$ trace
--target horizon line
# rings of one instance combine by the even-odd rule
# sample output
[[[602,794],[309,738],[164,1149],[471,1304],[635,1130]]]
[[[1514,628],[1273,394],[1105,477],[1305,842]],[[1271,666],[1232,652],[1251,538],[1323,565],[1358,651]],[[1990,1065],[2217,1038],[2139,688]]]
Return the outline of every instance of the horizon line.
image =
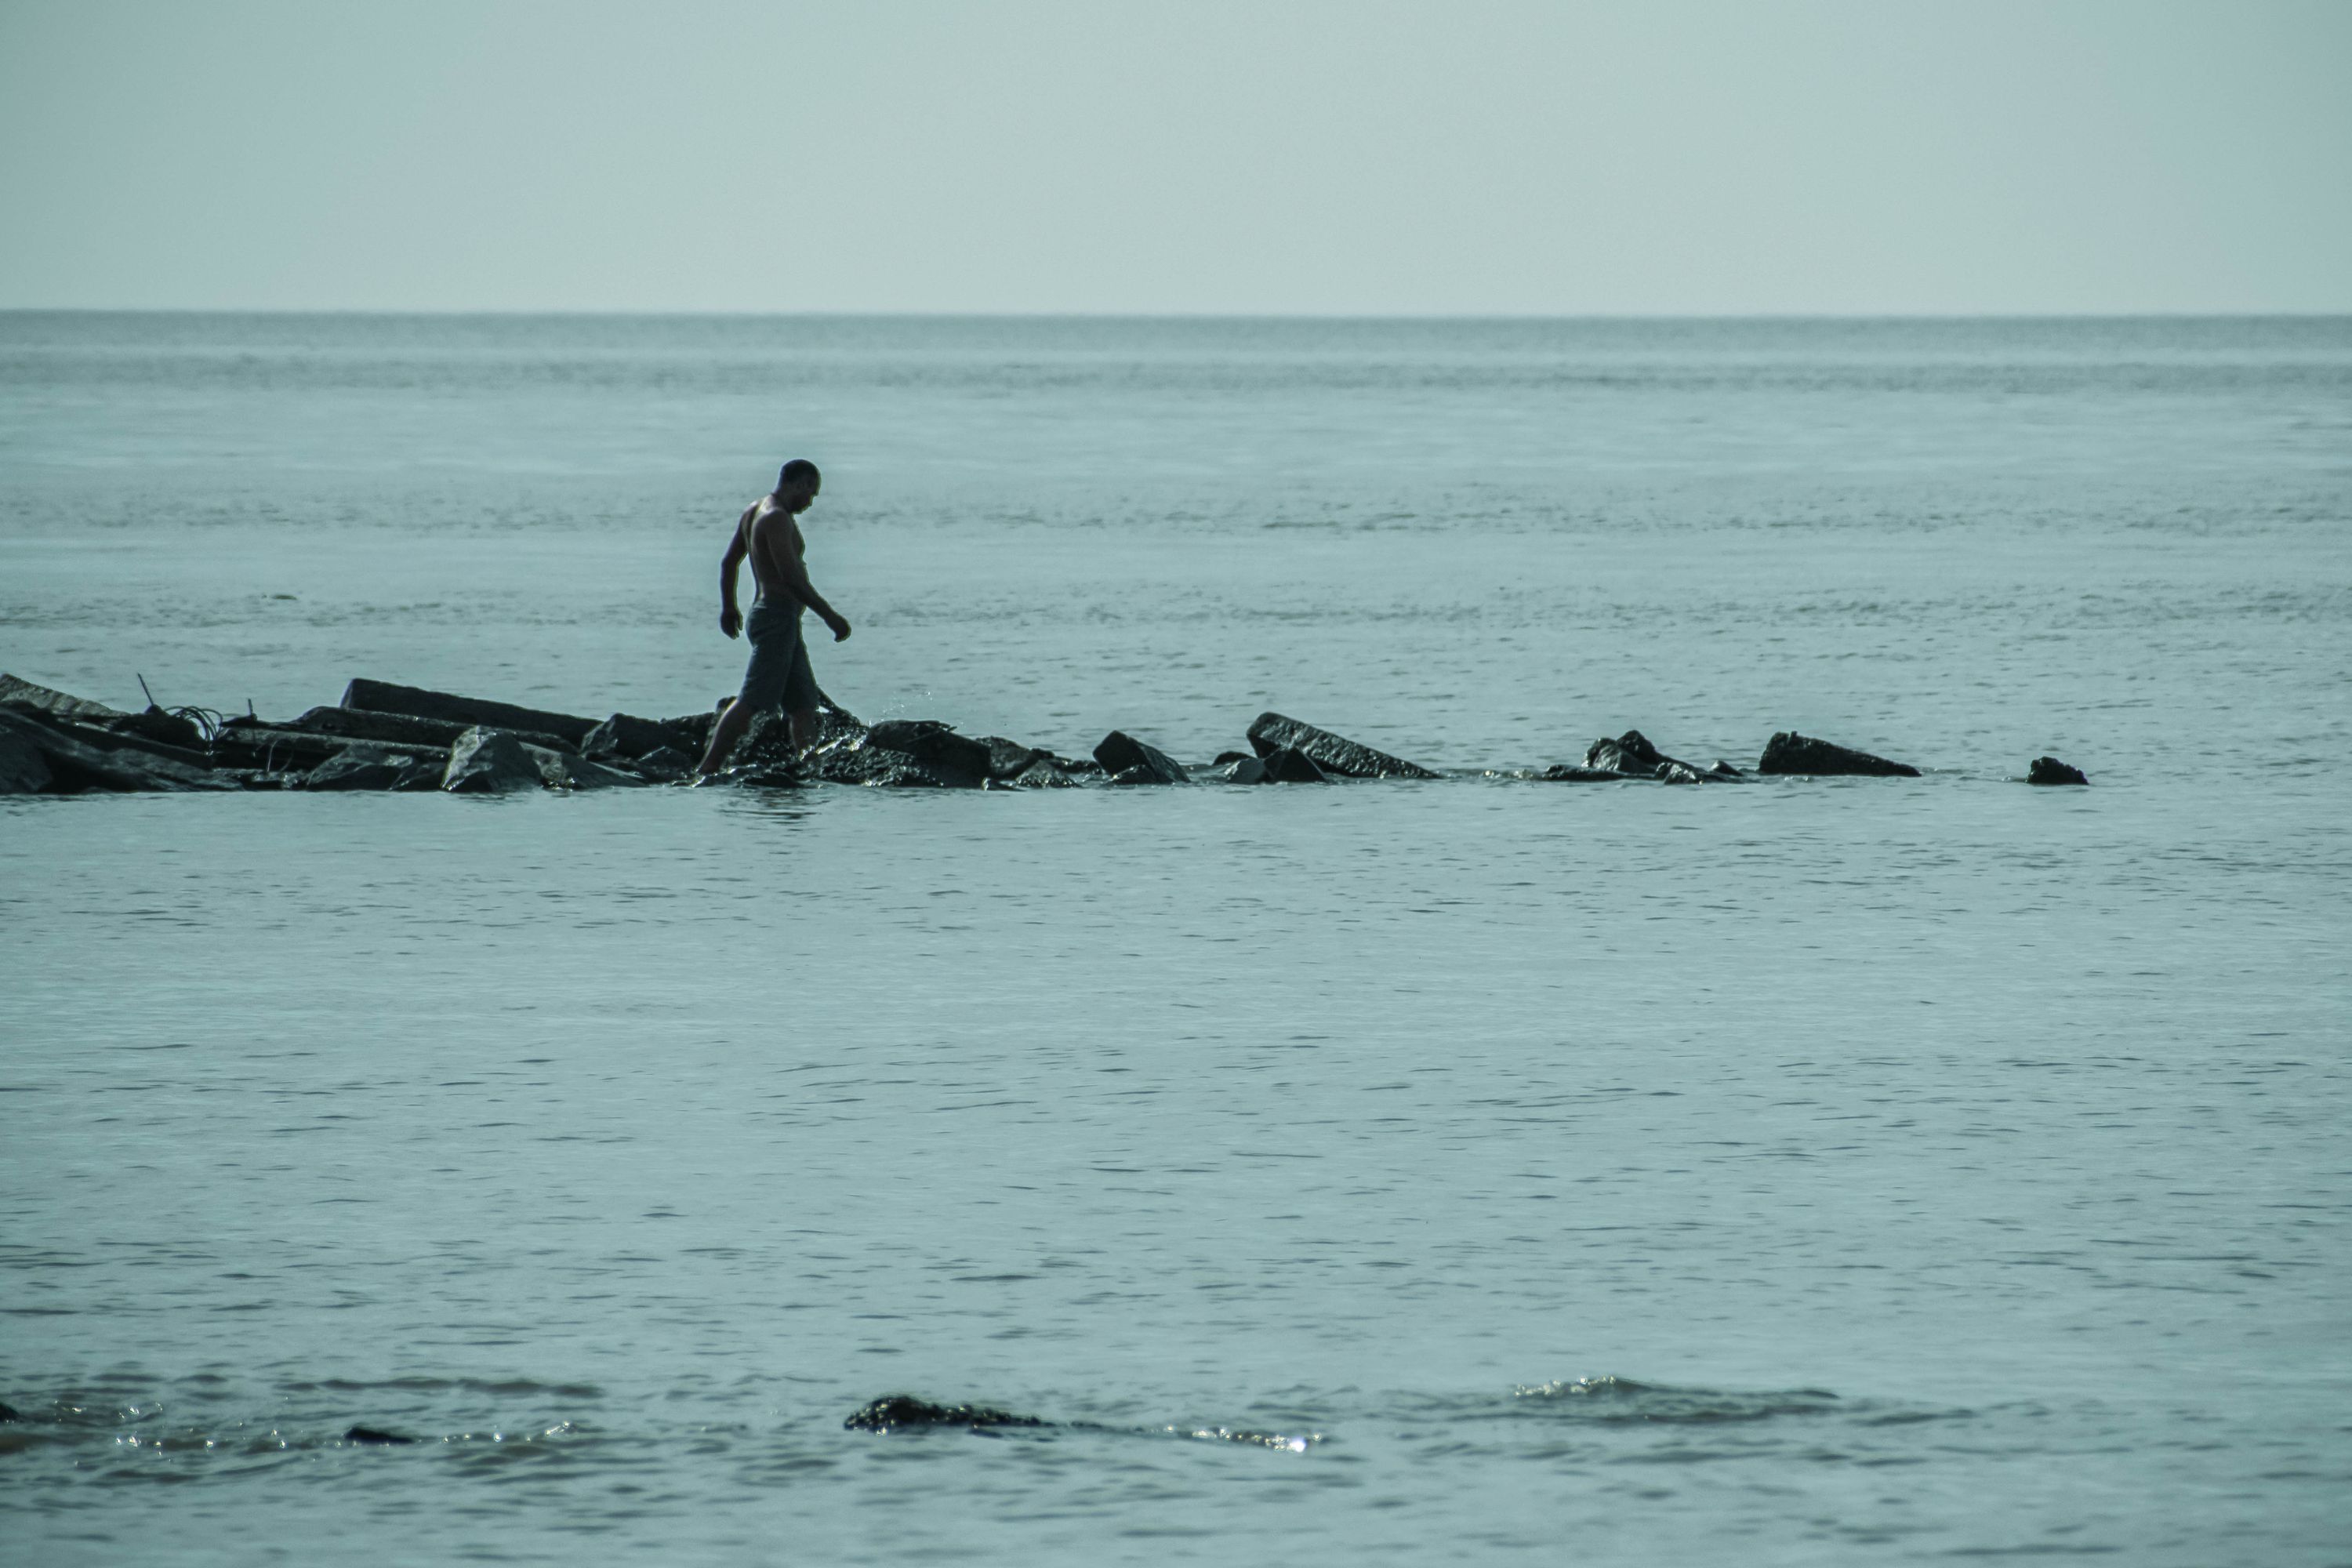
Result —
[[[1015,321],[1305,321],[1414,323],[1801,321],[1827,322],[2221,321],[2321,321],[2352,319],[2352,307],[2331,310],[1908,310],[1600,311],[1062,310],[908,309],[792,310],[614,308],[0,305],[0,316],[254,316],[299,318],[412,318],[546,320],[630,319],[822,321],[919,320]]]

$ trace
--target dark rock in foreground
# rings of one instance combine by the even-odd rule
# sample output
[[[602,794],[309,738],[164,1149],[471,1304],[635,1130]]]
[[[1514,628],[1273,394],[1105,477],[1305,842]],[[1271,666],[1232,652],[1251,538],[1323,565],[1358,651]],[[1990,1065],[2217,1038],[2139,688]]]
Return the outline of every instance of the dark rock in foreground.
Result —
[[[1546,781],[1563,782],[1598,782],[1619,783],[1628,782],[1639,776],[1613,770],[1562,763],[1549,766],[1538,776]]]
[[[1758,764],[1758,773],[1768,774],[1919,776],[1918,768],[1794,732],[1776,732],[1768,743]]]
[[[453,695],[361,678],[350,681],[340,706],[349,710],[407,715],[511,731],[538,731],[552,735],[575,750],[598,725],[594,720],[497,701]]]
[[[1216,776],[1224,783],[1241,784],[1257,784],[1268,783],[1266,763],[1254,756],[1230,754],[1227,761],[1219,765]]]
[[[2034,759],[2031,764],[2027,783],[2036,785],[2088,785],[2087,777],[2082,771],[2053,757],[2044,756]]]
[[[345,1442],[358,1445],[397,1446],[414,1445],[419,1442],[418,1438],[362,1425],[354,1425],[342,1436]]]
[[[1183,768],[1165,753],[1123,731],[1113,731],[1094,747],[1093,755],[1115,784],[1181,784],[1191,782]]]
[[[941,1405],[904,1394],[887,1396],[871,1402],[844,1419],[845,1429],[886,1432],[954,1426],[974,1429],[995,1427],[1037,1427],[1047,1425],[1040,1419],[981,1405]]]
[[[1440,776],[1435,772],[1270,710],[1260,715],[1248,730],[1247,738],[1261,758],[1276,750],[1287,749],[1303,753],[1326,773],[1360,778],[1392,777],[1432,779]]]

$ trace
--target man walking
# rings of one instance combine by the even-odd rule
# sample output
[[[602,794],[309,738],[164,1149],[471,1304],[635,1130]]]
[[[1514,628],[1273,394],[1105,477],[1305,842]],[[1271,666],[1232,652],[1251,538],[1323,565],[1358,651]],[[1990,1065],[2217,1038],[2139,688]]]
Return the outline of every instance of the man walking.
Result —
[[[780,705],[787,712],[794,752],[804,752],[817,739],[817,693],[802,630],[803,609],[814,609],[839,641],[851,636],[852,626],[812,587],[804,565],[805,542],[795,519],[812,504],[821,489],[821,477],[814,464],[798,458],[783,465],[774,489],[745,509],[720,564],[721,629],[731,639],[746,627],[736,595],[738,568],[749,557],[757,590],[748,626],[752,648],[740,696],[717,720],[698,773],[705,777],[719,770],[756,714]]]

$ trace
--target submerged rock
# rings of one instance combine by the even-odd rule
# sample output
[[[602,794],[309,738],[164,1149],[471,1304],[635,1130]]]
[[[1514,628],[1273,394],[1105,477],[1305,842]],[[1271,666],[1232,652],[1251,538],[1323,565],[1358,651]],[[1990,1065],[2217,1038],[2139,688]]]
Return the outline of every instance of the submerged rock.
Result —
[[[1431,779],[1440,776],[1435,772],[1298,721],[1270,711],[1261,714],[1246,732],[1254,750],[1262,757],[1276,750],[1286,749],[1301,752],[1324,772],[1351,777],[1400,777]]]
[[[340,705],[348,710],[408,715],[509,731],[538,731],[553,736],[575,750],[596,727],[596,721],[583,717],[496,701],[433,691],[361,678],[350,681]]]
[[[844,1422],[845,1429],[883,1432],[955,1426],[975,1429],[993,1427],[1039,1427],[1047,1424],[1039,1419],[982,1405],[941,1405],[901,1394],[877,1399],[851,1414]]]
[[[1183,768],[1162,752],[1120,731],[1112,731],[1094,748],[1093,755],[1115,784],[1182,784],[1191,782]]]
[[[343,1436],[343,1441],[357,1445],[398,1446],[413,1445],[421,1441],[415,1437],[362,1425],[354,1425],[347,1430]]]
[[[1215,776],[1224,783],[1239,784],[1261,784],[1268,782],[1266,763],[1255,757],[1238,754],[1228,754],[1227,759],[1218,767]]]
[[[210,757],[215,765],[268,772],[308,772],[334,758],[353,743],[350,739],[335,734],[270,724],[242,716],[222,724],[212,743]]]
[[[1796,732],[1776,732],[1769,740],[1758,764],[1757,772],[1768,774],[1919,776],[1918,768]]]
[[[2027,783],[2036,785],[2088,785],[2087,777],[2082,771],[2053,757],[2044,756],[2034,759],[2031,764]]]
[[[1618,783],[1628,782],[1638,776],[1613,770],[1562,763],[1546,767],[1538,777],[1546,781],[1561,782],[1599,782]]]

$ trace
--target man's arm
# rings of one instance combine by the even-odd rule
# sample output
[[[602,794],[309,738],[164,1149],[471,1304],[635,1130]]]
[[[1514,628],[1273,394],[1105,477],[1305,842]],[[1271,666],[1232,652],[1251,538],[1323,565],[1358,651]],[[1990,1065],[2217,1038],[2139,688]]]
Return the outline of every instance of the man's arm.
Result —
[[[851,636],[852,626],[814,589],[808,577],[796,538],[783,542],[782,549],[772,531],[778,526],[779,518],[774,515],[755,526],[754,532],[765,535],[761,541],[766,555],[787,591],[824,620],[838,642]],[[782,527],[793,527],[787,516],[781,519]]]
[[[739,570],[747,554],[746,526],[752,513],[748,508],[739,523],[722,560],[720,570],[720,593],[722,606],[719,622],[722,631],[730,638],[737,637],[743,620],[737,604],[737,584]]]

